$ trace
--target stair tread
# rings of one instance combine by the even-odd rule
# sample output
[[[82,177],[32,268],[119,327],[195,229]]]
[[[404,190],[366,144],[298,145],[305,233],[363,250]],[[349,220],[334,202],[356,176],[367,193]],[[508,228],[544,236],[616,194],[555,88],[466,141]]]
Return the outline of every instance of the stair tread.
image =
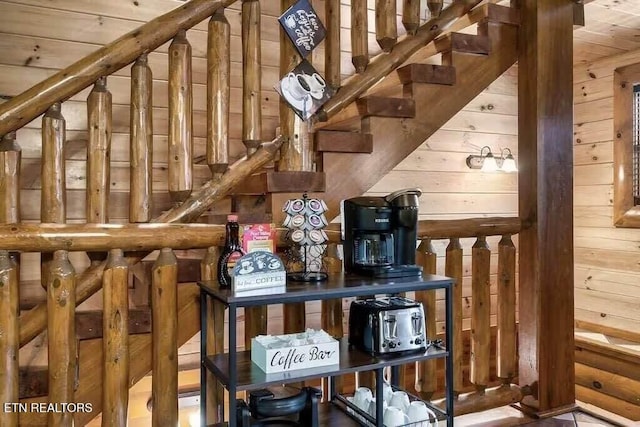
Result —
[[[373,149],[372,140],[372,135],[367,133],[344,131],[318,130],[315,134],[315,148],[317,152],[332,152],[355,153],[371,153]]]
[[[317,129],[332,130],[359,131],[362,118],[371,117],[379,117],[410,118],[415,117],[415,102],[413,99],[401,97],[392,97],[372,95],[359,98],[329,121],[325,123],[319,123],[316,127]]]
[[[291,171],[268,171],[252,175],[243,181],[234,192],[235,195],[250,194],[259,194],[289,192],[321,192],[325,190],[325,174],[321,172]]]

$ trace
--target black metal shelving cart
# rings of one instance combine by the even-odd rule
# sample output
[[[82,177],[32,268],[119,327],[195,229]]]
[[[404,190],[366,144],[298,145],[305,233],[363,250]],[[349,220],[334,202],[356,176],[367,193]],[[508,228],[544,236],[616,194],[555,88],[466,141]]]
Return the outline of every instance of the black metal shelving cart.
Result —
[[[209,281],[199,282],[201,293],[201,414],[202,426],[206,425],[206,370],[208,369],[229,392],[229,408],[237,408],[238,402],[236,395],[238,391],[255,390],[271,385],[281,385],[315,378],[328,377],[331,384],[331,396],[319,411],[319,417],[331,418],[332,425],[362,425],[347,411],[348,401],[342,396],[335,394],[334,380],[336,376],[356,372],[374,370],[376,375],[376,396],[383,395],[383,370],[387,367],[393,368],[392,383],[398,379],[397,368],[401,365],[433,358],[445,357],[445,389],[446,411],[430,405],[440,418],[447,421],[447,426],[453,426],[453,361],[451,356],[452,330],[452,293],[453,279],[447,277],[425,274],[421,277],[383,279],[343,276],[330,276],[327,281],[311,284],[288,283],[285,292],[274,293],[268,290],[263,294],[254,291],[249,294],[235,294],[229,289],[219,289],[217,282]],[[445,340],[448,348],[435,345],[422,352],[392,357],[376,357],[350,347],[344,338],[340,343],[340,365],[279,373],[266,374],[259,367],[252,363],[250,351],[237,351],[236,326],[237,308],[277,304],[281,304],[341,298],[381,295],[394,295],[406,292],[438,289],[445,290]],[[206,356],[207,316],[207,298],[218,300],[227,308],[229,316],[228,329],[229,353]],[[229,409],[228,422],[220,426],[239,426],[237,410]],[[376,425],[382,427],[383,404],[378,399]]]

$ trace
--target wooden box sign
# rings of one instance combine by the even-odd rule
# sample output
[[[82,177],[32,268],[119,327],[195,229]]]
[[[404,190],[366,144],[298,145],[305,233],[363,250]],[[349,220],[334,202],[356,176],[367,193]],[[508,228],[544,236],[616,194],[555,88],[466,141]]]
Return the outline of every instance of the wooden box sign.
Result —
[[[332,97],[335,92],[333,88],[327,85],[324,79],[312,65],[308,61],[304,60],[291,71],[282,78],[282,79],[275,87],[276,91],[284,98],[287,103],[302,120],[307,120],[326,102]]]
[[[259,336],[252,339],[251,356],[253,363],[266,373],[273,373],[284,372],[301,369],[308,369],[323,366],[335,365],[339,364],[339,342],[322,330],[317,331],[307,330],[308,332],[276,336]]]
[[[300,0],[289,8],[279,17],[279,21],[283,29],[290,39],[303,59],[325,38],[326,30],[308,0]]]
[[[234,292],[250,291],[263,288],[282,287],[286,285],[286,272],[283,263],[278,256],[266,251],[256,251],[245,255],[238,259],[233,270],[232,279],[232,288]]]

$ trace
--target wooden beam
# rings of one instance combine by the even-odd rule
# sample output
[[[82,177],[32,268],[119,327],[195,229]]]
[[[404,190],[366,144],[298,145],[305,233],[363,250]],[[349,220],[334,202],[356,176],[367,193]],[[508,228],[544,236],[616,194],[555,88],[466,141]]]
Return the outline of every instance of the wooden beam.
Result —
[[[151,21],[101,48],[10,100],[0,106],[0,136],[15,130],[36,118],[54,103],[68,98],[95,82],[97,78],[108,75],[129,64],[144,52],[152,51],[169,40],[181,29],[187,29],[211,15],[220,8],[227,7],[236,0],[222,0],[218,1],[204,0],[192,0]]]
[[[465,238],[481,236],[512,234],[517,234],[523,227],[519,218],[515,217],[489,217],[485,218],[473,218],[458,220],[421,220],[418,224],[418,239],[423,238],[441,239],[454,238]]]
[[[94,339],[103,337],[103,310],[92,310],[90,311],[80,311],[76,313],[76,335],[79,340],[83,340]],[[151,332],[151,313],[149,308],[141,309],[130,309],[128,315],[128,331],[130,335],[149,333]]]
[[[243,90],[242,139],[247,151],[249,157],[254,154],[262,142],[261,82],[261,16],[260,2],[256,0],[242,0],[242,46],[243,68]]]
[[[537,398],[525,399],[525,403],[541,413],[575,404],[574,374],[574,349],[573,208],[573,147],[573,77],[572,68],[573,32],[573,0],[520,0],[521,22],[520,33],[518,97],[519,103],[519,212],[525,222],[532,225],[521,231],[519,238],[520,317],[519,350],[519,383],[537,385]]]

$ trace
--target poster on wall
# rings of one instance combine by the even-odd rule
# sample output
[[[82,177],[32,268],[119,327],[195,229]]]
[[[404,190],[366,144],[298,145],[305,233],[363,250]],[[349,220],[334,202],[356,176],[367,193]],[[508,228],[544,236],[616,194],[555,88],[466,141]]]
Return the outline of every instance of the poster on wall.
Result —
[[[278,19],[283,29],[292,42],[302,58],[306,58],[309,53],[325,38],[326,31],[322,23],[308,0],[299,0],[282,14]]]
[[[287,103],[302,120],[307,120],[327,101],[333,96],[335,90],[326,84],[325,80],[311,64],[304,59],[300,64],[295,67],[291,72],[287,73],[275,87],[276,91],[280,94]]]

